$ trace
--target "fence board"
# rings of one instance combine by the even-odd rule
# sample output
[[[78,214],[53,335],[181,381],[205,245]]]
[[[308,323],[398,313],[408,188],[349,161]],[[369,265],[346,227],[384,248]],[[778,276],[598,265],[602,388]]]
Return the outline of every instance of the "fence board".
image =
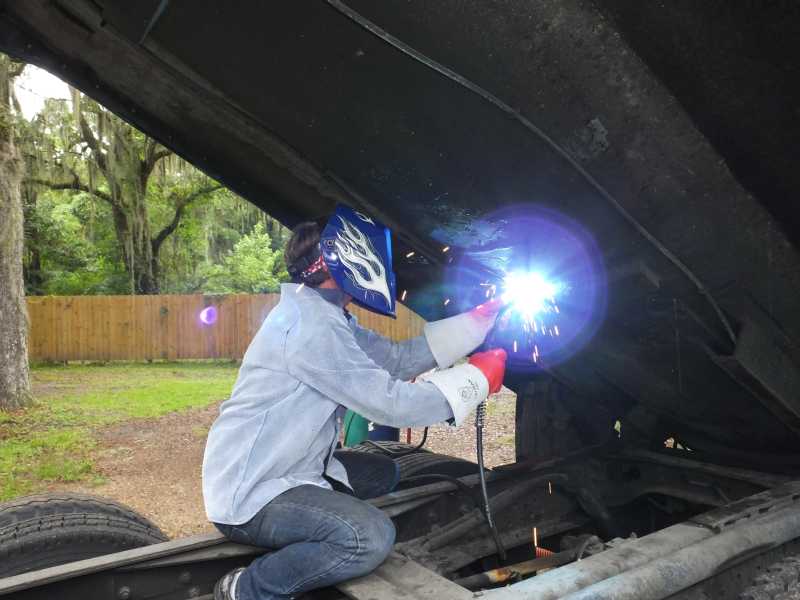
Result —
[[[110,360],[181,359],[211,358],[240,359],[264,319],[278,303],[279,294],[236,294],[225,296],[205,296],[201,295],[28,297],[29,325],[29,349],[31,361]],[[361,325],[396,340],[407,339],[421,334],[425,321],[402,305],[398,305],[397,319],[393,320],[356,307],[352,310]],[[212,325],[204,325],[200,319],[200,312],[207,306],[217,307],[217,321]]]

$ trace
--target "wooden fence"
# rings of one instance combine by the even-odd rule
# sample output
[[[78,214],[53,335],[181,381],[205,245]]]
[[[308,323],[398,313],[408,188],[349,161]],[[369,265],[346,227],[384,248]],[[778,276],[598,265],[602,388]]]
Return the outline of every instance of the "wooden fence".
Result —
[[[265,317],[280,299],[278,294],[251,295],[237,294],[224,296],[182,295],[138,296],[68,296],[28,297],[28,306],[30,321],[29,350],[31,361],[183,359],[218,358],[240,359]],[[423,319],[405,307],[398,304],[396,321],[354,307],[359,323],[395,340],[407,339],[420,334],[424,323]],[[200,313],[209,306],[216,307],[216,321],[212,324],[204,323]]]

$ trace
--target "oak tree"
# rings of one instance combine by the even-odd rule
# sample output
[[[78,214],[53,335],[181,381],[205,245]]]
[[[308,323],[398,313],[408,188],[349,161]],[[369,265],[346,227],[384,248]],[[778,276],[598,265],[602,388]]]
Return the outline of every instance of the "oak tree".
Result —
[[[19,408],[27,404],[31,398],[27,343],[27,316],[22,264],[24,228],[22,203],[20,189],[23,176],[23,163],[17,145],[16,125],[20,110],[13,91],[13,79],[21,74],[25,66],[0,53],[0,341],[0,409],[7,410]]]

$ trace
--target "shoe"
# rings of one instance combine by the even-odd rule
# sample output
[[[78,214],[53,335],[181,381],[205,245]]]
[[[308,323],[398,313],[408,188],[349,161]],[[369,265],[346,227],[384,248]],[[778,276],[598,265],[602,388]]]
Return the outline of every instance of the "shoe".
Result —
[[[236,586],[237,586],[239,578],[244,571],[244,568],[238,568],[229,572],[220,579],[216,584],[214,588],[214,600],[237,600]]]

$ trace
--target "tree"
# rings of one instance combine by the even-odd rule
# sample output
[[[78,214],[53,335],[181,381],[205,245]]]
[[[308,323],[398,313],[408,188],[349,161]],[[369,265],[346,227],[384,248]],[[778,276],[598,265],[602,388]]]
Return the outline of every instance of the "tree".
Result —
[[[16,62],[0,53],[0,341],[0,409],[8,410],[22,407],[31,400],[27,344],[27,316],[22,265],[24,229],[22,203],[20,189],[23,173],[23,162],[17,149],[15,127],[16,113],[20,112],[13,93],[12,80],[23,72],[24,64]]]
[[[213,290],[248,291],[259,285],[228,266],[228,274],[213,266],[227,264],[236,244],[259,224],[279,262],[289,231],[277,221],[226,188],[221,188],[198,170],[75,91],[70,100],[47,98],[41,111],[30,121],[20,119],[17,129],[19,145],[25,159],[27,176],[22,189],[25,220],[25,254],[23,263],[28,294],[118,294],[148,290],[164,293],[192,293]],[[150,245],[132,244],[139,237],[150,238]],[[271,270],[266,287],[277,289]],[[126,192],[140,180],[140,191]],[[131,204],[140,208],[128,216]]]
[[[269,234],[265,233],[263,223],[257,222],[252,233],[244,236],[235,244],[233,251],[224,258],[222,265],[213,265],[206,269],[203,288],[210,293],[231,293],[235,292],[256,293],[277,292],[281,283],[289,279],[283,257],[283,252],[279,249],[273,249]]]
[[[129,279],[131,293],[151,294],[160,292],[160,274],[159,255],[164,243],[178,228],[186,210],[193,202],[221,188],[219,184],[203,176],[178,159],[167,149],[135,129],[76,90],[72,90],[72,114],[54,112],[43,119],[39,135],[40,144],[48,144],[46,137],[58,129],[59,134],[50,157],[45,154],[29,181],[56,190],[74,190],[93,195],[110,206],[118,244]],[[157,166],[161,167],[162,183],[160,191],[170,208],[166,221],[154,231],[148,201],[151,196],[152,177]],[[175,185],[163,186],[167,172],[175,177]],[[197,174],[192,178],[181,178],[181,171]],[[31,156],[41,158],[41,149],[32,149]],[[168,167],[163,161],[171,158]]]

